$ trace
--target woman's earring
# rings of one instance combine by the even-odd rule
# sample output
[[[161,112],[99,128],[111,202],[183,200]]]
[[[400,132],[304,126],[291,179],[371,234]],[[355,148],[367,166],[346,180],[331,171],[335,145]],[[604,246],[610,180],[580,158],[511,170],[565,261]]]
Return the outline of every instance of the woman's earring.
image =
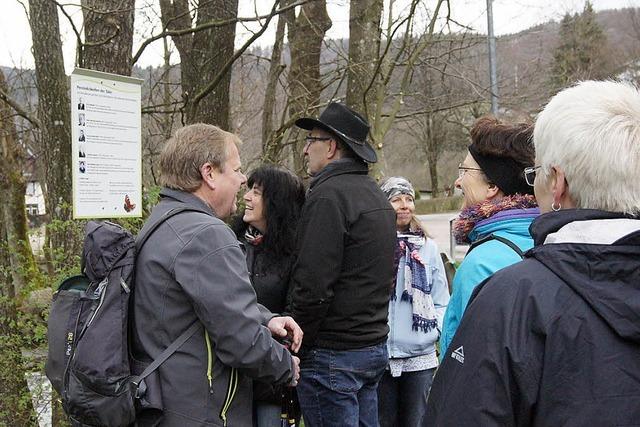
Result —
[[[556,212],[560,210],[561,209],[561,205],[562,204],[558,203],[557,208],[554,201],[551,206],[551,209]]]

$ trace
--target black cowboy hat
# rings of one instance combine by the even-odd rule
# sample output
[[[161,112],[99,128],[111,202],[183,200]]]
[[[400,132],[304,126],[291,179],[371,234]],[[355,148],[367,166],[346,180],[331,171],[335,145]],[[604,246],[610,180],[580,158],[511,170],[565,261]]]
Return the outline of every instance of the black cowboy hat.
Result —
[[[359,114],[343,104],[331,102],[317,119],[311,118],[303,118],[296,120],[295,125],[300,128],[307,130],[311,130],[314,128],[320,128],[334,134],[350,147],[355,153],[358,156],[366,162],[373,163],[377,162],[377,156],[375,151],[366,140],[370,127],[366,120]]]

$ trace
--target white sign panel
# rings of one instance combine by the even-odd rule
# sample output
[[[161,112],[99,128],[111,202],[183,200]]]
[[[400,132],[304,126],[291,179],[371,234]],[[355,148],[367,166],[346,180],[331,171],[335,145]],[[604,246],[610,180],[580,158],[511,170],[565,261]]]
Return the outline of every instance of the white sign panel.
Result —
[[[95,218],[140,217],[142,213],[141,99],[141,88],[142,80],[128,77],[82,69],[75,69],[71,76],[72,161],[73,175],[73,218]]]

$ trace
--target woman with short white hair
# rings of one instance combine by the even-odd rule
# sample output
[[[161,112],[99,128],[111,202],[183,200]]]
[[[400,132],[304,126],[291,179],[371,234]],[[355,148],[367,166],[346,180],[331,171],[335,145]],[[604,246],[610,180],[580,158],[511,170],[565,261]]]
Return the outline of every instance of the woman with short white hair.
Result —
[[[456,351],[444,362],[435,378],[429,401],[425,425],[550,425],[635,425],[640,418],[640,216],[640,91],[625,83],[586,81],[558,93],[538,116],[534,131],[536,164],[524,171],[528,183],[533,186],[542,215],[531,224],[535,247],[525,254],[524,261],[497,273],[479,287],[451,344]]]

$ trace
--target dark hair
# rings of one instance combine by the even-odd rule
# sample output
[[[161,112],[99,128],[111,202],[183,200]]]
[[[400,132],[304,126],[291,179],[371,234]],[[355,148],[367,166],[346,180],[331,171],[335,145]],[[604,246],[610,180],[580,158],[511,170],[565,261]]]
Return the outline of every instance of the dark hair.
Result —
[[[263,210],[266,220],[267,227],[261,247],[277,261],[293,254],[295,243],[295,234],[305,197],[305,190],[301,179],[284,168],[271,165],[265,165],[257,168],[250,175],[247,182],[248,188],[252,188],[255,184],[261,188],[263,201]],[[232,227],[238,238],[243,238],[245,232],[249,225],[242,220],[244,213],[244,209],[233,221]]]
[[[528,123],[507,124],[491,116],[486,116],[477,120],[471,130],[472,143],[469,147],[469,152],[478,164],[487,178],[488,182],[495,185],[506,195],[521,194],[534,194],[533,188],[527,184],[523,171],[525,167],[533,166],[535,158],[535,150],[532,140],[533,126]]]
[[[531,123],[523,122],[511,124],[503,122],[493,116],[488,115],[480,118],[475,122],[470,132],[472,141],[477,151],[486,156],[492,156],[510,158],[524,167],[533,166],[535,157],[535,151],[532,139],[533,137],[533,126]]]

